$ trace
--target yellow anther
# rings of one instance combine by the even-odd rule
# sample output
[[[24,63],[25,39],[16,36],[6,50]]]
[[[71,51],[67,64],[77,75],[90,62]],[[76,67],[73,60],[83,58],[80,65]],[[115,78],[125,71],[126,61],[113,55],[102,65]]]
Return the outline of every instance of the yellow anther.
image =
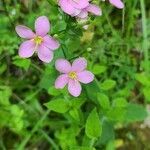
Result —
[[[43,42],[43,38],[41,36],[37,36],[34,38],[34,42],[38,45],[39,45]]]
[[[73,79],[77,79],[77,75],[76,72],[71,72],[68,74],[69,78]]]

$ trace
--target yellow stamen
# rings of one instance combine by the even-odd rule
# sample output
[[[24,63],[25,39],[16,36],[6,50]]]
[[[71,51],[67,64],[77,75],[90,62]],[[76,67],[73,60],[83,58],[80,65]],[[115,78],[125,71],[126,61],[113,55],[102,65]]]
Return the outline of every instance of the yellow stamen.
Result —
[[[39,45],[43,42],[43,38],[41,36],[37,36],[34,38],[34,42],[38,45]]]
[[[77,75],[76,72],[71,72],[68,74],[69,78],[73,79],[77,79]]]

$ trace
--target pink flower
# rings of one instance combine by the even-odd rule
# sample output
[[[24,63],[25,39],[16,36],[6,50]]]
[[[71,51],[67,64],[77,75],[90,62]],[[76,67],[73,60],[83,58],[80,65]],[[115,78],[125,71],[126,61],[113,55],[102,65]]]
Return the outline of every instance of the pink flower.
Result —
[[[83,19],[87,17],[89,12],[95,15],[100,15],[102,14],[100,8],[97,6],[93,4],[90,4],[89,0],[59,0],[59,4],[62,10],[66,13],[74,17],[75,15],[75,17]]]
[[[101,10],[98,6],[93,4],[89,4],[86,8],[80,10],[80,13],[76,15],[76,17],[82,19],[86,19],[88,17],[88,13],[91,13],[98,16],[102,15],[102,11]]]
[[[75,97],[78,97],[80,94],[82,89],[80,83],[80,82],[86,84],[87,84],[93,81],[94,80],[94,76],[91,72],[86,70],[87,64],[87,63],[86,59],[82,58],[79,58],[75,60],[74,61],[71,67],[71,65],[67,60],[63,59],[58,59],[55,64],[56,69],[61,73],[63,73],[56,79],[55,84],[55,88],[60,89],[64,88],[68,83],[68,89],[69,93]]]
[[[37,52],[37,54],[40,60],[41,60],[44,62],[49,63],[53,58],[53,51],[59,47],[59,42],[54,39],[54,38],[47,34],[49,32],[50,28],[50,24],[48,18],[45,16],[40,16],[42,17],[38,17],[35,22],[35,33],[29,28],[25,26],[21,25],[16,26],[16,31],[19,36],[27,40],[20,45],[19,52],[19,56],[23,58],[27,58],[31,57],[34,53],[35,52]]]
[[[123,9],[124,7],[124,3],[120,0],[109,0],[110,3],[116,7],[120,9]]]

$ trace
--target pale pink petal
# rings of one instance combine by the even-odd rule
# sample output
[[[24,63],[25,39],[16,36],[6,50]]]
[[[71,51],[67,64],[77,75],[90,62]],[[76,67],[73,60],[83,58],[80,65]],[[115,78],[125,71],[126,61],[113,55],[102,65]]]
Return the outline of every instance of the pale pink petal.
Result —
[[[102,15],[102,11],[101,10],[97,5],[91,4],[86,8],[87,11],[95,15],[99,15],[98,16]]]
[[[82,9],[86,8],[89,4],[89,0],[72,0],[69,2],[73,5],[72,6],[78,9]]]
[[[124,3],[120,0],[109,0],[110,3],[116,7],[120,9],[124,8]]]
[[[35,35],[30,28],[27,27],[22,25],[18,25],[18,27],[17,25],[15,29],[17,33],[20,37],[27,39],[31,39],[34,38]]]
[[[71,70],[71,65],[67,60],[63,59],[58,59],[57,61],[56,59],[55,66],[56,68],[59,72],[64,73],[69,73]]]
[[[45,46],[52,50],[58,49],[60,45],[59,42],[52,37],[48,35],[47,35],[42,39],[44,40],[42,44],[44,44],[44,46]]]
[[[48,63],[52,61],[53,57],[53,52],[49,49],[46,47],[42,45],[41,44],[38,48],[38,56],[40,60],[46,63]]]
[[[79,18],[84,19],[88,17],[88,12],[86,10],[82,10],[77,16]]]
[[[75,97],[78,97],[81,93],[82,88],[81,87],[80,83],[76,80],[74,80],[70,79],[68,85],[68,89],[69,93]]]
[[[35,28],[36,34],[40,36],[44,36],[49,32],[50,28],[50,24],[48,18],[45,16],[41,16],[37,18],[35,22]]]
[[[75,10],[75,8],[70,4],[69,0],[59,0],[59,5],[64,12],[70,15],[74,14]]]
[[[63,74],[61,75],[56,79],[55,84],[55,88],[57,89],[61,89],[65,87],[69,80],[69,79],[67,74]]]
[[[80,57],[80,58],[77,59],[73,62],[72,67],[72,71],[80,72],[86,69],[87,65],[87,62],[85,58]]]
[[[70,15],[74,17],[75,16],[79,15],[80,14],[82,10],[78,9],[75,9],[74,13]]]
[[[20,45],[19,52],[19,56],[23,58],[27,58],[31,57],[34,53],[35,49],[35,43],[31,40],[29,40],[24,42]]]
[[[89,71],[83,71],[77,74],[78,76],[78,80],[83,83],[86,84],[92,82],[94,80],[94,76],[93,73],[92,73]]]

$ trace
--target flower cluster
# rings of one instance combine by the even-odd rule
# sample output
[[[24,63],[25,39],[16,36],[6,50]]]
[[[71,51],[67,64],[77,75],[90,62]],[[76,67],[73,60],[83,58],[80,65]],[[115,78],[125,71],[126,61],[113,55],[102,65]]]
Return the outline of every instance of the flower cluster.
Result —
[[[98,16],[102,14],[101,9],[96,5],[90,3],[89,0],[59,0],[59,5],[64,12],[74,17],[81,18],[79,19],[84,19],[88,17],[88,13],[91,13],[95,15],[99,15]]]
[[[100,7],[94,4],[91,4],[90,0],[59,0],[59,5],[64,12],[72,16],[72,17],[76,17],[82,19],[86,19],[88,17],[88,13],[91,13],[98,16],[102,15],[102,11],[101,11]],[[110,3],[116,7],[120,9],[122,9],[124,6],[123,2],[120,0],[109,0]]]
[[[46,63],[49,63],[53,58],[53,51],[58,48],[60,46],[59,42],[49,35],[47,33],[49,32],[50,28],[50,24],[48,18],[45,16],[41,16],[36,19],[35,24],[35,34],[32,30],[25,26],[21,25],[16,26],[16,31],[19,36],[27,40],[20,45],[19,52],[19,56],[23,58],[27,58],[31,57],[34,53],[36,51],[39,58],[39,59]],[[70,94],[76,97],[80,95],[81,91],[81,86],[79,82],[86,84],[92,82],[94,79],[94,75],[90,72],[85,70],[87,66],[87,60],[83,58],[79,58],[74,61],[72,65],[66,60],[64,59],[58,59],[56,62],[56,68],[59,72],[63,74],[58,77],[55,83],[55,88],[60,89],[64,88],[67,83],[68,85],[68,90]]]
[[[50,23],[47,17],[45,16],[41,16],[36,19],[35,24],[35,33],[29,28],[25,26],[21,25],[16,26],[16,31],[18,35],[22,38],[27,39],[20,45],[19,52],[19,56],[23,58],[28,58],[30,57],[36,52],[40,60],[46,63],[48,63],[52,61],[53,57],[53,51],[59,48],[60,45],[58,41],[48,34],[48,33],[50,29]],[[90,83],[94,80],[94,76],[91,72],[86,70],[87,64],[87,62],[85,58],[77,58],[72,64],[72,66],[67,60],[63,59],[58,59],[55,64],[56,70],[57,70],[62,74],[56,79],[55,84],[55,88],[57,89],[61,89],[68,85],[68,90],[70,94],[76,97],[77,97],[81,94],[81,90],[82,90],[80,82],[86,84]],[[59,0],[59,4],[62,10],[66,13],[74,17],[74,16],[81,19],[86,19],[88,16],[88,12],[92,13],[96,15],[102,15],[101,10],[97,5],[91,4],[89,0]],[[125,6],[124,5],[121,0],[109,0],[110,3],[115,6],[119,8],[123,8]]]

